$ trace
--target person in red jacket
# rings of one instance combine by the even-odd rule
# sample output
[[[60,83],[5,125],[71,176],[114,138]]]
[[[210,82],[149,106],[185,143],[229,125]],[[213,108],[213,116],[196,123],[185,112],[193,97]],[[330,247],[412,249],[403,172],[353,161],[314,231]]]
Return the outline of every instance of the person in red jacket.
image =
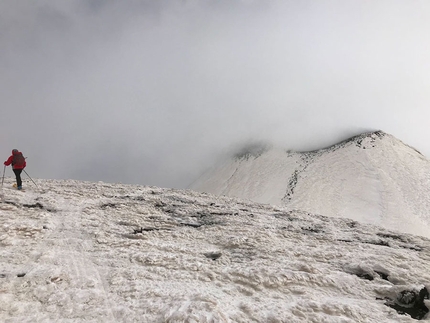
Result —
[[[26,162],[24,157],[23,154],[16,149],[12,149],[12,154],[4,163],[5,166],[8,166],[12,164],[13,172],[15,173],[18,191],[22,189],[21,171],[26,167]]]

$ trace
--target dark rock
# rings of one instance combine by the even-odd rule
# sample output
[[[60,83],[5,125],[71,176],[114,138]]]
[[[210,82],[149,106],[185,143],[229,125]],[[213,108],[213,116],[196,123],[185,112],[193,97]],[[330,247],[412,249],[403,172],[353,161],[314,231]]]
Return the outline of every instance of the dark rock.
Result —
[[[211,259],[215,261],[216,260],[221,257],[222,254],[220,253],[221,252],[217,253],[213,252],[215,253],[206,253],[204,254],[206,257]]]
[[[418,294],[416,291],[405,290],[401,292],[397,295],[396,300],[387,300],[385,305],[390,307],[396,310],[399,314],[403,315],[408,314],[413,318],[419,320],[425,317],[429,310],[424,303],[424,299],[429,299],[429,294],[428,290],[424,287]]]
[[[374,278],[371,274],[363,272],[361,273],[356,274],[358,277],[366,280],[373,281],[374,279]]]
[[[197,228],[201,227],[203,224],[197,223],[183,223],[185,222],[181,223],[181,225],[188,226],[192,227]]]
[[[44,209],[44,206],[38,202],[34,204],[23,204],[23,207],[31,208],[35,208]]]
[[[375,270],[376,273],[383,279],[388,281],[388,274],[378,271]]]
[[[136,229],[134,230],[133,234],[143,233],[144,232],[157,231],[160,229],[156,228],[146,228],[140,227],[142,228]]]

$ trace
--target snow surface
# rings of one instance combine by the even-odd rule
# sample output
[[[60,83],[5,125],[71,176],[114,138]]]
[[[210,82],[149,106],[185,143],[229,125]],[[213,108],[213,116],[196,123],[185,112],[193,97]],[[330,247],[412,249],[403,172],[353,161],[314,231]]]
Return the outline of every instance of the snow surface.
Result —
[[[253,200],[257,202],[286,206],[291,210],[296,209],[327,216],[342,217],[386,227],[395,230],[430,237],[430,161],[414,149],[389,134],[380,131],[363,134],[329,148],[311,152],[292,152],[276,148],[272,148],[260,154],[250,154],[228,160],[210,171],[193,184],[191,188],[199,191]]]
[[[7,322],[326,322],[412,322],[417,321],[385,305],[389,300],[397,302],[404,291],[417,292],[430,285],[430,239],[400,233],[346,219],[327,217],[270,205],[190,191],[128,185],[72,181],[36,180],[40,189],[25,181],[25,193],[12,189],[12,179],[6,177],[0,209],[1,226],[0,237],[0,322]]]

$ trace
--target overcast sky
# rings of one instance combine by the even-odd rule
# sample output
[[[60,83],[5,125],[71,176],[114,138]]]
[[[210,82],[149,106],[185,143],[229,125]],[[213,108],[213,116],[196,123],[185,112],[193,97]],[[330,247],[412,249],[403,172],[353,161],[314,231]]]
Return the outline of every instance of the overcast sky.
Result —
[[[430,1],[404,1],[286,0],[206,0],[158,1],[146,0],[22,0],[18,1],[0,0],[0,151],[6,161],[12,148],[19,148],[28,158],[27,172],[33,177],[132,183],[170,187],[186,187],[223,152],[248,141],[266,141],[281,145],[288,149],[304,150],[320,148],[364,131],[382,129],[430,157]],[[8,168],[6,175],[13,175]]]

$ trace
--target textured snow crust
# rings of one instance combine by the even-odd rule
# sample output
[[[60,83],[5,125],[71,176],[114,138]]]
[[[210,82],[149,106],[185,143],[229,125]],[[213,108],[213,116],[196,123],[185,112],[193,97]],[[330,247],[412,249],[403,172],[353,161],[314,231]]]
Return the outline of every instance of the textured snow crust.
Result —
[[[0,322],[302,322],[416,322],[410,316],[399,314],[385,303],[430,287],[430,239],[392,231],[347,219],[328,217],[253,202],[201,193],[152,187],[71,181],[37,180],[40,190],[25,182],[26,192],[10,189],[13,180],[6,177],[3,200],[0,204]]]
[[[234,158],[215,168],[203,176],[190,187],[193,189],[214,194],[249,199],[259,202],[285,206],[327,216],[342,217],[386,227],[395,230],[430,237],[430,161],[414,149],[389,134],[379,131],[360,135],[328,148],[310,152],[294,152],[273,148],[256,155],[246,155],[241,158]]]

